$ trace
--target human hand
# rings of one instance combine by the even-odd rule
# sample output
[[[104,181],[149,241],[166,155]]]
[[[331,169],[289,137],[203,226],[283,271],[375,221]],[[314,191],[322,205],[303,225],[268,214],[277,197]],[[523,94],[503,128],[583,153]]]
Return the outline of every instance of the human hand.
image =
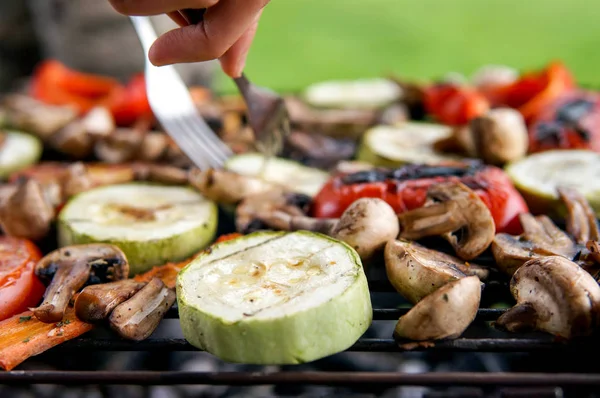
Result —
[[[109,0],[114,9],[125,15],[146,16],[166,14],[177,23],[180,27],[164,34],[158,38],[151,48],[148,55],[151,62],[158,66],[179,63],[208,61],[214,59],[219,59],[225,73],[232,77],[239,77],[243,71],[249,49],[256,32],[259,19],[263,9],[269,2],[268,0]],[[188,25],[186,20],[178,10],[207,8],[202,22],[196,25]]]

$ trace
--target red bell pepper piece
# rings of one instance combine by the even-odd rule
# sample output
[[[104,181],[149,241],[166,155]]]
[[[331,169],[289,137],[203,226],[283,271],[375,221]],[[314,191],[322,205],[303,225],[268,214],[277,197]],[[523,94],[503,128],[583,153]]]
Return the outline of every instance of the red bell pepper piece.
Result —
[[[457,126],[466,124],[472,119],[481,115],[487,111],[490,107],[488,101],[485,96],[474,89],[467,87],[461,87],[451,84],[443,83],[441,84],[436,84],[425,89],[424,96],[424,104],[426,112],[434,117],[440,122],[445,124]]]
[[[338,218],[355,200],[365,197],[379,198],[387,202],[398,213],[418,208],[424,205],[428,188],[434,183],[446,181],[459,181],[472,188],[489,208],[495,221],[497,231],[518,234],[521,230],[518,214],[529,211],[526,202],[513,185],[509,178],[500,168],[479,164],[454,165],[443,166],[408,165],[396,170],[372,171],[335,175],[314,198],[311,212],[314,217],[323,218]]]
[[[115,119],[116,123],[121,126],[127,126],[131,125],[141,118],[151,118],[153,114],[147,96],[145,78],[143,74],[136,74],[129,82],[126,87],[115,90],[108,100],[108,106]]]

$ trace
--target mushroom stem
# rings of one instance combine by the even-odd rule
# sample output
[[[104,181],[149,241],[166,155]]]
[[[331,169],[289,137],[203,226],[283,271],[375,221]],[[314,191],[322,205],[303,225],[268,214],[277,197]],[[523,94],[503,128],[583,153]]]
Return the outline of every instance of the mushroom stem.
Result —
[[[547,215],[535,216],[529,213],[520,213],[519,218],[524,231],[523,236],[526,240],[535,242],[534,252],[545,255],[560,255],[570,259],[574,257],[577,252],[577,247],[570,237],[563,231],[555,225]]]
[[[419,208],[406,212],[398,214],[398,218],[400,223],[400,236],[404,239],[413,240],[417,240],[427,236],[438,236],[448,232],[457,230],[461,228],[464,222],[461,218],[457,217],[457,206],[455,202],[441,202]]]
[[[525,302],[514,306],[501,315],[493,325],[500,330],[517,333],[533,331],[538,320],[537,319],[538,315],[533,303]]]
[[[446,182],[432,185],[428,190],[425,206],[399,214],[398,218],[401,225],[400,238],[416,240],[430,236],[440,236],[450,243],[459,257],[464,260],[474,259],[486,250],[494,239],[495,231],[495,224],[491,212],[475,192],[462,183],[458,182]]]
[[[591,240],[596,241],[600,240],[600,227],[594,211],[585,197],[575,189],[564,187],[557,188],[560,199],[565,203],[567,209],[566,222],[566,230],[578,244],[583,245]]]
[[[85,260],[76,259],[70,264],[65,264],[57,269],[51,284],[46,290],[43,303],[38,307],[33,310],[34,315],[41,321],[45,323],[49,323],[58,322],[62,320],[64,313],[72,296],[85,284],[89,277],[91,269],[91,265]]]
[[[93,323],[105,320],[117,306],[130,298],[146,284],[138,282],[131,279],[126,279],[114,282],[88,286],[81,291],[76,300],[74,306],[77,317],[84,322]]]
[[[174,303],[176,299],[176,293],[171,289],[167,288],[159,278],[154,278],[149,282],[129,299],[116,307],[112,312],[109,318],[111,328],[124,338],[138,341],[143,340],[150,336],[158,326],[167,311]]]

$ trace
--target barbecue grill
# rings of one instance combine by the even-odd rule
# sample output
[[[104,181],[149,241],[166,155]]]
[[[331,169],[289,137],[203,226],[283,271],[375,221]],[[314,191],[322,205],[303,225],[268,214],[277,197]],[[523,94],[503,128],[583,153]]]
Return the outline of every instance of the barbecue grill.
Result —
[[[490,281],[484,289],[480,308],[473,324],[459,339],[423,344],[409,342],[400,345],[391,338],[395,322],[411,308],[388,282],[383,267],[373,267],[367,270],[373,306],[373,324],[370,330],[345,352],[319,361],[314,365],[286,366],[273,371],[272,367],[242,366],[243,370],[225,371],[206,371],[172,370],[167,360],[161,361],[151,369],[106,370],[91,365],[89,359],[102,352],[109,356],[117,352],[148,352],[163,358],[178,352],[187,352],[191,355],[205,355],[189,344],[172,329],[157,332],[146,340],[139,342],[121,339],[106,331],[95,330],[84,336],[58,346],[41,355],[41,359],[56,357],[65,359],[73,355],[85,357],[85,364],[79,362],[63,365],[63,370],[43,370],[38,368],[0,372],[0,385],[25,386],[34,384],[91,385],[101,386],[114,385],[168,386],[182,385],[241,386],[272,385],[291,393],[297,386],[323,386],[342,389],[330,396],[373,396],[397,387],[415,386],[428,388],[422,395],[388,395],[399,397],[566,397],[600,397],[600,368],[594,358],[600,351],[600,342],[592,337],[565,342],[548,335],[535,333],[520,334],[506,333],[494,329],[492,324],[512,303],[506,280]],[[367,364],[359,368],[335,360],[341,356],[350,361],[361,353],[372,353],[373,358],[383,357],[412,358],[416,355],[424,357],[426,361],[447,361],[458,356],[467,355],[466,361],[473,361],[473,354],[509,358],[511,372],[467,371],[435,371],[418,373],[382,370],[375,364]],[[177,325],[178,312],[176,306],[169,310],[163,322]],[[493,265],[492,256],[482,256],[476,263],[483,265]],[[222,222],[220,233],[231,232],[231,222]],[[231,221],[222,213],[221,220]],[[447,247],[439,246],[440,250],[448,251]],[[494,308],[504,302],[503,308]]]

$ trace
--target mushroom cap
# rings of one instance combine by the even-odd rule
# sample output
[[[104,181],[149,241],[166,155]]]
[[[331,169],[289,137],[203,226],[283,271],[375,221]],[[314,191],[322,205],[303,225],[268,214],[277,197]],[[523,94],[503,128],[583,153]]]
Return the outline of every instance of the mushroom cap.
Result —
[[[566,338],[582,335],[589,335],[600,322],[600,287],[591,275],[575,263],[561,256],[548,256],[530,260],[516,271],[510,283],[511,292],[517,302],[517,306],[525,304],[532,306],[535,311],[534,327],[538,330],[546,331],[552,334]]]
[[[497,266],[501,271],[510,276],[512,276],[518,268],[531,259],[541,256],[535,252],[533,243],[518,237],[503,233],[497,233],[491,245],[491,250]]]
[[[399,240],[393,240],[386,243],[384,254],[387,277],[394,288],[407,300],[414,304],[435,291],[449,282],[462,278],[466,276],[457,266],[458,259],[441,252],[429,249],[416,243]]]
[[[115,281],[127,278],[129,271],[129,265],[125,254],[119,247],[110,244],[96,243],[92,244],[85,244],[68,246],[54,250],[45,256],[36,264],[35,271],[36,275],[44,282],[48,284],[54,275],[58,267],[64,264],[71,264],[76,261],[84,261],[91,264],[91,273],[87,284],[92,284]]]
[[[470,124],[471,130],[477,153],[486,163],[500,166],[508,162],[515,161],[525,156],[527,152],[529,143],[528,131],[523,117],[517,110],[510,108],[496,108],[488,111],[487,113],[472,120]]]
[[[394,339],[408,339],[420,341],[429,340],[435,340],[459,337],[475,319],[481,298],[481,281],[475,276],[470,276],[449,282],[421,300],[406,314],[399,319],[394,332]]]
[[[383,200],[376,198],[360,198],[352,203],[343,213],[331,234],[335,238],[343,241],[355,249],[362,260],[368,260],[372,258],[375,253],[383,249],[388,241],[397,238],[399,231],[399,226],[397,217],[393,208]]]

